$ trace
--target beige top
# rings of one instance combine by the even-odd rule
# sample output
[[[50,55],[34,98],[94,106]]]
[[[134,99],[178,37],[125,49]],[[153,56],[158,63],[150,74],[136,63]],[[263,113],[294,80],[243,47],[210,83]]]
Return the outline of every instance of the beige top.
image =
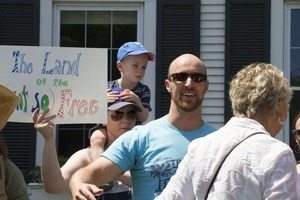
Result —
[[[24,179],[22,172],[15,166],[15,164],[8,159],[5,159],[4,161],[5,175],[5,183],[6,193],[8,200],[29,200],[29,197],[27,191],[27,186]]]

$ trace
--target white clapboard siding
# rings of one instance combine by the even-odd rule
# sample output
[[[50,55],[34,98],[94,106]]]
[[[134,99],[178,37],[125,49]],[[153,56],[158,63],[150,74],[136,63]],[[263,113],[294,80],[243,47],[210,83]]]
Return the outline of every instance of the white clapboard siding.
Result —
[[[225,82],[224,84],[225,64],[225,0],[216,0],[212,1],[208,0],[201,0],[201,14],[200,47],[200,57],[204,62],[207,68],[208,77],[209,83],[209,89],[205,96],[203,103],[202,115],[204,119],[219,128],[224,125],[224,92]]]

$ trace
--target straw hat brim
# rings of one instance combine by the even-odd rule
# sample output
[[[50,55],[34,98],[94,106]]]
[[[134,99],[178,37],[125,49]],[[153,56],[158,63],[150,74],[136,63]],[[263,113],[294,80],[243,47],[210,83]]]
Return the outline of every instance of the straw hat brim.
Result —
[[[15,109],[19,101],[19,98],[15,93],[5,86],[0,84],[0,130],[2,130],[7,122],[9,118]]]

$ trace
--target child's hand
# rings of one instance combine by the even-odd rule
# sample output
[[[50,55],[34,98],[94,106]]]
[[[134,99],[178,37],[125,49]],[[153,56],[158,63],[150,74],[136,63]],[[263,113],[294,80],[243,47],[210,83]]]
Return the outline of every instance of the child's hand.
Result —
[[[108,89],[107,92],[107,99],[108,103],[110,103],[114,102],[120,98],[120,94],[116,91],[112,91],[112,89]]]
[[[121,92],[120,97],[122,100],[127,101],[133,102],[139,105],[141,102],[140,98],[133,92],[131,90],[127,89],[125,89],[125,90]]]

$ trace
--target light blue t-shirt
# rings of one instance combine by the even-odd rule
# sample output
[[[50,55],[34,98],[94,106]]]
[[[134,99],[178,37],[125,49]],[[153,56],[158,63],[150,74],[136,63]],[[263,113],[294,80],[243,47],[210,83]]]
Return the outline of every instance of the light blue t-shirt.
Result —
[[[133,200],[153,200],[155,196],[161,193],[166,186],[172,175],[174,175],[180,162],[183,158],[191,141],[197,138],[202,137],[216,130],[217,129],[205,121],[204,124],[200,129],[193,131],[182,131],[171,125],[167,120],[166,116],[150,122],[145,125],[135,127],[118,138],[102,155],[116,164],[124,171],[130,170],[131,174],[133,193]]]

